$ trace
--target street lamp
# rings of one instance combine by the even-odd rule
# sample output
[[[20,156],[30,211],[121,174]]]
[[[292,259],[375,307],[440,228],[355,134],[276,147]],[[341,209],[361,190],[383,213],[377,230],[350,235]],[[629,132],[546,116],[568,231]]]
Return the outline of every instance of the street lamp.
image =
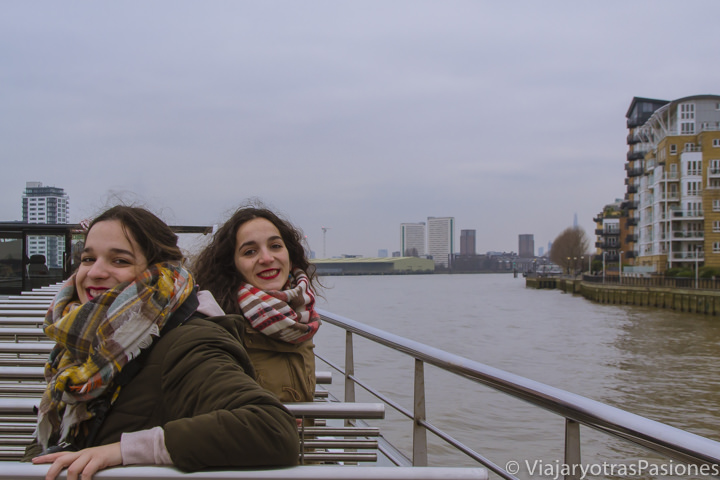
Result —
[[[620,252],[619,250],[619,284],[622,284],[622,254],[625,253],[621,250]]]
[[[584,255],[583,255],[581,256],[580,257],[580,261],[581,259],[580,265],[580,269],[584,268]]]

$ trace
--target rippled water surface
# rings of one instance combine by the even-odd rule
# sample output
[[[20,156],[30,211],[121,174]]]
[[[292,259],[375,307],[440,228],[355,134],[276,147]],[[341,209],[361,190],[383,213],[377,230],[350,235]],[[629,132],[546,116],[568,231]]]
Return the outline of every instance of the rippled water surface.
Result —
[[[698,434],[720,441],[720,383],[718,361],[720,354],[720,318],[682,313],[661,309],[595,304],[581,297],[550,290],[526,289],[524,279],[506,275],[428,275],[424,276],[387,276],[323,277],[326,287],[320,308],[426,344]],[[457,438],[502,466],[509,460],[553,462],[562,458],[564,419],[466,380],[426,367],[429,420],[452,432]],[[413,359],[357,339],[355,352],[358,375],[412,411]],[[658,458],[642,449],[585,428],[581,430],[583,462],[628,461]],[[324,325],[316,337],[317,351],[342,365],[344,336],[336,327]],[[389,411],[390,421],[382,424],[385,435],[409,453],[411,424]],[[435,465],[474,464],[433,439],[430,460]],[[342,379],[335,373],[333,391],[342,396]],[[521,469],[520,478],[548,478],[529,474]],[[362,396],[358,400],[373,401],[370,397]]]

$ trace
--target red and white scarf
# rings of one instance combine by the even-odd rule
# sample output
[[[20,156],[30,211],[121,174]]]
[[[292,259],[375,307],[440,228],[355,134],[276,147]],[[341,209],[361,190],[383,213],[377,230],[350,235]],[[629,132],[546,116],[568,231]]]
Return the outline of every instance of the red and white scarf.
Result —
[[[311,288],[309,278],[301,269],[295,269],[282,291],[263,291],[247,283],[242,284],[238,292],[238,300],[241,311],[254,329],[277,340],[295,344],[301,343],[312,338],[319,328],[321,323],[320,318],[314,308],[315,300],[315,294]]]

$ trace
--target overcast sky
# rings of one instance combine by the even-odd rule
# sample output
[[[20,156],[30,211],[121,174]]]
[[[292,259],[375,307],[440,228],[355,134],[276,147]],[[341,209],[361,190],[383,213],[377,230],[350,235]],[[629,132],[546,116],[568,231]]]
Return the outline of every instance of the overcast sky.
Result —
[[[518,234],[534,233],[536,247],[543,247],[577,218],[594,242],[592,218],[604,205],[625,194],[626,112],[634,96],[671,100],[695,94],[720,94],[720,1],[507,2],[495,1],[182,1],[68,2],[20,0],[0,3],[0,220],[21,220],[21,198],[27,180],[64,188],[71,198],[71,222],[94,215],[118,197],[142,203],[172,224],[210,225],[224,221],[235,206],[255,196],[302,227],[313,250],[323,256],[322,226],[327,227],[326,256],[345,254],[377,255],[378,249],[399,250],[399,223],[425,221],[430,216],[454,216],[459,229],[477,229],[477,251],[518,251]]]

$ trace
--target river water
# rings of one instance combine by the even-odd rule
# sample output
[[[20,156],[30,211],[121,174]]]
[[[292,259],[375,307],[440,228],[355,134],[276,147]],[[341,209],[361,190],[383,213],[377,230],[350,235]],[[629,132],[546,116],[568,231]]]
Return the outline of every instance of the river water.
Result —
[[[720,318],[653,308],[596,304],[583,298],[553,290],[526,289],[524,279],[505,274],[468,275],[368,276],[322,277],[324,299],[319,300],[320,308],[458,355],[632,412],[716,440],[720,440],[720,367]],[[548,464],[563,459],[564,419],[461,378],[426,367],[426,379],[428,419],[501,466],[512,460],[521,462],[519,478],[549,478],[528,472],[529,462]],[[401,354],[389,352],[359,338],[355,343],[356,373],[377,389],[390,395],[412,411],[413,360]],[[628,463],[642,459],[670,462],[644,450],[582,426],[581,431],[583,463],[615,462]],[[344,337],[337,327],[324,325],[316,336],[317,352],[343,365]],[[383,433],[406,452],[410,451],[411,423],[388,410],[388,421],[381,424]],[[455,453],[431,435],[430,465],[471,465],[475,463]],[[331,391],[342,397],[342,378],[335,372]],[[359,395],[358,401],[374,401],[369,395]]]

